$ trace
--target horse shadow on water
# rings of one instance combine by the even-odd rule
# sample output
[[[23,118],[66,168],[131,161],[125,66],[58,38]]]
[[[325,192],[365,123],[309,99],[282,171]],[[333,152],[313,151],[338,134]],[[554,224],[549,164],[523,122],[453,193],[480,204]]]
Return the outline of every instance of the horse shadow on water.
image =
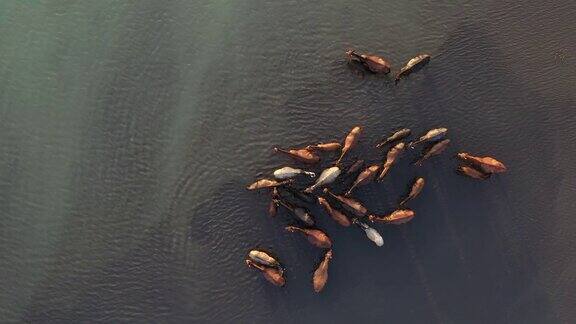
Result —
[[[447,154],[463,151],[494,156],[504,161],[511,171],[483,182],[455,176],[446,169],[430,168],[434,161],[425,167],[428,182],[424,192],[426,203],[421,220],[417,211],[414,226],[422,225],[420,236],[435,231],[436,240],[431,246],[413,244],[416,251],[420,251],[420,260],[434,296],[438,320],[508,322],[543,322],[556,321],[565,315],[555,313],[550,303],[559,299],[541,280],[548,267],[537,258],[550,258],[541,239],[553,228],[547,217],[557,209],[553,203],[557,197],[562,172],[554,166],[550,157],[557,155],[555,141],[561,138],[573,138],[575,132],[556,127],[565,118],[574,119],[574,115],[565,116],[557,103],[539,95],[514,78],[514,73],[500,73],[508,70],[503,53],[495,46],[482,25],[462,24],[439,52],[419,74],[413,74],[399,83],[398,87],[408,87],[402,82],[411,83],[409,91],[418,95],[411,95],[401,88],[398,92],[400,105],[422,115],[423,119],[435,125],[447,125],[452,142]],[[458,164],[444,158],[443,163],[453,168]],[[434,255],[422,256],[423,250],[433,250]],[[465,301],[459,299],[464,291],[469,292]],[[498,108],[481,109],[487,105],[498,105]],[[575,104],[566,101],[566,109]],[[456,268],[450,269],[445,266],[451,263]]]

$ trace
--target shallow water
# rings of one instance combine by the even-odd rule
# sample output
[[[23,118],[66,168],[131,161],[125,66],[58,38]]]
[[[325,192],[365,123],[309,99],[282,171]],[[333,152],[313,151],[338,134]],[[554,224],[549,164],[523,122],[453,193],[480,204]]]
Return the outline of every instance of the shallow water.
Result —
[[[110,0],[93,2],[6,1],[0,4],[0,232],[0,317],[6,322],[197,322],[232,323],[300,322],[376,323],[467,322],[516,323],[569,322],[575,315],[576,276],[574,163],[575,141],[576,4],[572,1],[484,2],[413,1],[389,3],[332,1],[328,4],[288,1],[269,3],[250,1],[140,1],[131,3]],[[440,125],[450,129],[451,147],[446,155],[429,161],[417,170],[407,164],[416,154],[405,155],[383,184],[360,188],[357,195],[375,214],[390,211],[415,175],[427,178],[427,188],[410,206],[417,212],[414,221],[399,227],[378,226],[386,245],[376,249],[359,230],[340,228],[316,208],[318,224],[330,234],[335,244],[328,285],[319,296],[312,292],[311,273],[323,254],[300,237],[281,230],[290,220],[283,211],[275,220],[266,216],[268,195],[243,190],[255,178],[291,161],[272,153],[272,146],[298,146],[322,140],[341,140],[354,125],[364,125],[361,142],[346,161],[357,155],[378,162],[384,154],[371,147],[394,128],[411,127],[418,133]],[[427,52],[434,56],[428,66],[395,86],[389,77],[360,75],[345,64],[343,52],[350,47],[387,57],[396,68],[416,53]],[[456,163],[449,155],[461,150],[492,155],[508,164],[510,173],[479,183],[453,174]],[[272,249],[287,267],[287,288],[278,290],[242,264],[245,252],[255,246]]]

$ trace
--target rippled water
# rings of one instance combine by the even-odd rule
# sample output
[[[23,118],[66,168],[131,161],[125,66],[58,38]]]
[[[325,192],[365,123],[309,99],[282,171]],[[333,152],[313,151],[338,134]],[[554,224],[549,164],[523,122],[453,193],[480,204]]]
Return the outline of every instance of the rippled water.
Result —
[[[260,323],[279,322],[398,323],[465,322],[516,323],[569,322],[575,315],[576,282],[574,241],[576,121],[575,104],[576,41],[574,23],[576,4],[572,1],[463,1],[353,2],[159,1],[109,1],[87,2],[43,1],[5,1],[0,6],[0,315],[4,322],[169,322]],[[376,213],[389,212],[413,176],[424,176],[428,183],[421,197],[411,204],[418,216],[401,227],[378,227],[385,239],[385,247],[375,248],[359,230],[340,228],[316,208],[318,224],[332,236],[335,244],[328,285],[320,295],[312,293],[311,274],[322,254],[300,237],[281,230],[290,220],[283,212],[275,220],[266,216],[267,194],[244,191],[245,184],[289,161],[272,153],[272,146],[298,146],[322,140],[341,140],[355,124],[365,128],[359,147],[350,154],[378,162],[383,156],[372,145],[396,127],[412,127],[418,134],[432,127],[447,126],[453,143],[448,153],[418,169],[407,167],[412,156],[406,156],[383,183],[359,189],[357,197]],[[357,74],[345,64],[343,52],[350,47],[387,57],[396,68],[416,53],[427,52],[434,57],[429,65],[395,87],[390,78]],[[460,150],[493,155],[507,164],[511,172],[483,183],[455,176],[451,154]],[[247,249],[257,246],[272,249],[287,267],[287,288],[273,287],[242,263]]]

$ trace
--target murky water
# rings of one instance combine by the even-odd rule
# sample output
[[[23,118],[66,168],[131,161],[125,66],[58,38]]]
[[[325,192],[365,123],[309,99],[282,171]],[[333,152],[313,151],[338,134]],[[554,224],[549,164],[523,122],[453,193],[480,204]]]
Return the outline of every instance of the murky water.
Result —
[[[403,323],[464,322],[517,323],[570,322],[574,317],[575,273],[575,142],[576,4],[572,1],[463,1],[354,2],[160,1],[109,1],[87,2],[47,1],[6,1],[0,4],[0,313],[3,322],[136,322],[292,323],[322,322]],[[340,228],[315,208],[319,225],[333,237],[335,244],[328,285],[320,296],[311,291],[311,273],[322,255],[302,238],[281,230],[290,220],[283,212],[275,220],[266,216],[267,194],[246,192],[243,186],[289,160],[272,154],[273,145],[297,146],[321,140],[341,140],[354,124],[366,127],[360,145],[351,155],[378,162],[383,156],[372,145],[393,129],[407,126],[419,133],[433,127],[448,126],[453,144],[448,153],[418,169],[408,167],[408,155],[383,183],[359,189],[357,197],[376,213],[389,212],[414,176],[424,176],[429,184],[412,206],[418,216],[402,227],[378,227],[386,240],[384,248],[375,248],[359,230]],[[356,74],[345,63],[343,53],[347,47],[379,53],[397,66],[418,52],[428,52],[434,57],[428,66],[395,87],[389,77]],[[455,176],[452,153],[462,150],[495,156],[508,164],[510,172],[483,183]],[[245,251],[255,246],[273,249],[287,267],[287,288],[278,290],[242,264]]]

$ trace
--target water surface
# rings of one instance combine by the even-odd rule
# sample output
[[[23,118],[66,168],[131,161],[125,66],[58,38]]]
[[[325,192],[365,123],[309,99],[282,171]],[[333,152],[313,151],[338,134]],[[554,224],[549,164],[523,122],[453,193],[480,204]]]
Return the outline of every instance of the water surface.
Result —
[[[575,145],[576,4],[572,1],[402,1],[332,1],[328,3],[241,1],[6,1],[0,4],[0,221],[0,317],[6,322],[123,322],[306,323],[310,322],[415,323],[566,323],[575,317],[576,284],[574,155]],[[316,209],[318,222],[336,241],[329,283],[320,296],[311,292],[311,274],[322,254],[301,238],[281,230],[290,220],[284,213],[274,220],[265,215],[269,196],[242,190],[254,178],[290,161],[272,154],[273,145],[297,146],[321,140],[340,140],[356,124],[366,128],[359,147],[350,154],[379,162],[383,155],[371,146],[394,128],[411,127],[418,133],[437,126],[449,127],[452,146],[448,153],[418,169],[408,167],[408,157],[380,184],[358,190],[358,198],[377,214],[390,211],[412,177],[423,176],[429,182],[421,197],[411,205],[418,215],[411,223],[398,227],[380,227],[386,247],[376,249],[359,231],[340,228]],[[388,77],[355,74],[345,63],[343,52],[349,48],[382,54],[397,67],[419,52],[428,52],[434,57],[427,67],[395,87]],[[455,161],[448,155],[461,150],[495,156],[508,164],[510,172],[486,182],[476,182],[454,175]],[[287,268],[287,288],[274,288],[242,264],[245,251],[256,246],[273,249]]]

